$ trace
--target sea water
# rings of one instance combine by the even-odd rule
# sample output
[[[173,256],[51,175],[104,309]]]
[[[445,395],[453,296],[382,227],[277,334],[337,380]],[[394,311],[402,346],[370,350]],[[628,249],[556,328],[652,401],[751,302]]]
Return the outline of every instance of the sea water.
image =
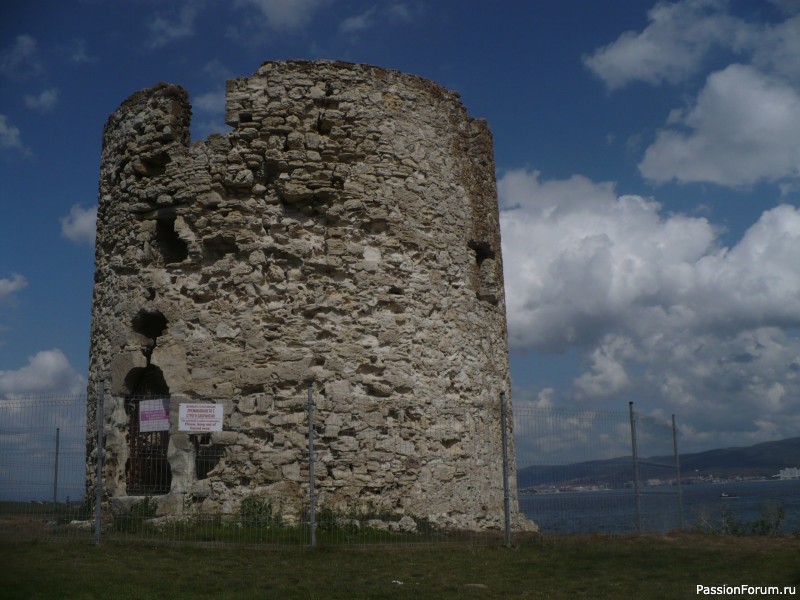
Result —
[[[785,515],[780,530],[787,534],[800,531],[800,480],[768,480],[722,483],[705,483],[682,486],[684,529],[700,528],[721,531],[737,522],[746,527],[781,507]],[[595,532],[618,533],[635,532],[637,528],[636,498],[632,488],[612,490],[534,494],[519,494],[520,509],[526,516],[536,522],[543,533],[586,533]],[[676,487],[642,487],[639,516],[642,531],[668,531],[681,528],[681,509]]]

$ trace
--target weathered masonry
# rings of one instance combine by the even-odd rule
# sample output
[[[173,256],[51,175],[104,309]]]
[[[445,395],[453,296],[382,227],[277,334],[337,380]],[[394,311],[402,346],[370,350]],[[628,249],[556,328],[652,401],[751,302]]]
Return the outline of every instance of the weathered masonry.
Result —
[[[475,529],[501,527],[504,518],[499,396],[509,385],[505,307],[491,133],[485,122],[468,117],[456,94],[420,77],[348,62],[267,62],[251,77],[228,81],[226,117],[232,132],[189,144],[190,105],[183,88],[163,83],[131,95],[107,121],[103,138],[91,344],[90,391],[106,380],[104,495],[113,510],[148,495],[157,498],[159,514],[235,513],[244,497],[271,499],[286,520],[298,520],[308,501],[306,382],[314,382],[317,506],[349,514],[375,511],[425,519],[442,526]],[[180,429],[178,415],[180,403],[222,404],[222,430],[194,433]],[[168,431],[142,432],[143,397],[167,398]],[[88,444],[88,490],[94,486],[95,435],[90,424]],[[89,424],[95,423],[96,404],[89,404]]]

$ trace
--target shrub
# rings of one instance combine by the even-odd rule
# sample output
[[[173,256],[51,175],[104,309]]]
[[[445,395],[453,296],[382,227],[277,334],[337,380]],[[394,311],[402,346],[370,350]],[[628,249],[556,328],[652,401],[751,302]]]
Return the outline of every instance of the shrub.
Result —
[[[242,501],[240,507],[240,519],[242,526],[261,529],[280,524],[280,516],[274,514],[273,510],[272,499],[262,499],[255,496],[249,496]]]
[[[141,530],[146,520],[155,517],[157,505],[153,498],[148,496],[142,500],[133,504],[127,512],[115,514],[113,520],[114,531],[133,533]]]

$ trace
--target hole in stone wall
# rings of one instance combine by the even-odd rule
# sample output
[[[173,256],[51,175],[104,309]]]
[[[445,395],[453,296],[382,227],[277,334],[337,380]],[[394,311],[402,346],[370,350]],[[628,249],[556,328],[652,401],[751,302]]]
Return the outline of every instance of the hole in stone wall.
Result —
[[[367,233],[374,234],[378,234],[387,232],[389,228],[387,220],[378,218],[380,219],[373,219],[370,221],[363,224],[362,227]]]
[[[244,111],[239,113],[239,122],[242,123],[248,122],[252,122],[253,118],[252,119],[252,114],[253,113]]]
[[[163,333],[167,326],[167,321],[165,316],[159,311],[148,311],[142,308],[133,318],[131,324],[133,330],[148,339],[141,350],[146,359],[149,368],[153,351],[157,344],[157,338]],[[126,383],[127,389],[132,389],[133,384],[126,379]]]
[[[166,165],[171,161],[171,157],[164,151],[152,155],[139,157],[140,162],[145,171],[141,174],[145,176],[156,176],[164,174],[166,170]]]
[[[273,159],[266,159],[264,165],[264,177],[265,185],[269,186],[270,185],[277,180],[282,170],[280,161]]]
[[[468,246],[475,252],[476,264],[480,265],[482,263],[486,260],[495,258],[495,252],[493,251],[489,242],[470,240]]]
[[[166,218],[156,220],[156,242],[159,250],[164,260],[165,264],[183,262],[188,256],[188,246],[185,241],[181,239],[175,229],[175,223],[176,217],[173,215]]]
[[[203,249],[205,257],[212,260],[219,260],[228,254],[233,254],[238,257],[239,250],[233,238],[218,235],[203,240]]]
[[[264,392],[264,386],[263,382],[258,384],[246,384],[242,386],[240,394],[244,395],[249,395],[256,394]]]
[[[223,455],[223,449],[221,446],[211,443],[211,434],[207,433],[205,434],[191,435],[195,451],[195,463],[196,477],[198,480],[207,478],[209,473],[216,467]]]
[[[321,134],[326,135],[330,134],[333,127],[334,123],[330,118],[326,118],[324,112],[320,112],[317,119],[317,131]]]
[[[161,335],[167,327],[167,318],[159,311],[149,311],[142,308],[133,318],[131,324],[134,331],[144,336],[154,340]]]

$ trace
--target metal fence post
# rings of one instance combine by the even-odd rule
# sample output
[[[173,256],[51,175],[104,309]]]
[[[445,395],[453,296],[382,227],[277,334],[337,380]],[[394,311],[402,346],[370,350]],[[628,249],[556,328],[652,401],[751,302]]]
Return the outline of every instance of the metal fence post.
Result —
[[[313,430],[314,418],[313,385],[313,381],[307,381],[308,408],[308,443],[309,477],[309,502],[310,538],[310,544],[313,548],[316,544],[315,529],[315,481],[314,464],[315,460],[314,451],[314,428]]]
[[[60,430],[60,428],[56,428],[55,453],[53,484],[53,509],[54,519],[56,518],[57,510],[58,475],[59,463]]]
[[[685,528],[684,512],[683,503],[681,477],[680,462],[677,438],[677,432],[675,416],[676,415],[672,414],[672,425],[673,445],[675,464],[678,500],[679,508],[679,521],[681,530]]]
[[[104,393],[105,381],[99,382],[99,391],[96,409],[97,443],[96,452],[96,467],[95,490],[95,543],[99,544],[101,540],[102,518],[102,504],[104,483],[103,478],[104,446],[103,434],[104,422]]]
[[[504,534],[505,544],[508,548],[511,544],[510,517],[510,495],[509,486],[508,463],[507,419],[506,398],[505,392],[500,393],[501,409],[502,445],[503,471],[504,501]]]
[[[629,413],[631,433],[634,487],[636,514],[636,529],[637,533],[641,533],[641,496],[639,476],[636,431],[636,420],[632,400],[629,404]]]

